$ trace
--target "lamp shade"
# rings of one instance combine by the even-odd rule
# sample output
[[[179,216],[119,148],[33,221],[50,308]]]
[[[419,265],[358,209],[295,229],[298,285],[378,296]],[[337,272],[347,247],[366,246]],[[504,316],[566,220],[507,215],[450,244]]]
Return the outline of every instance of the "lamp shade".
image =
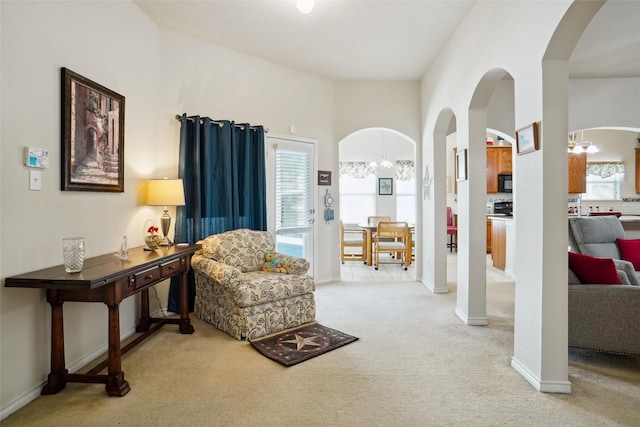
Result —
[[[182,179],[153,179],[148,181],[147,192],[147,205],[154,206],[181,206],[185,205],[184,188]]]

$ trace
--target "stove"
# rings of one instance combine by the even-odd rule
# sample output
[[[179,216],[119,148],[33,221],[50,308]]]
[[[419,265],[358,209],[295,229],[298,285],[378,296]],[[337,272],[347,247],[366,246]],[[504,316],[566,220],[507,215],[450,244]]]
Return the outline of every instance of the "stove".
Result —
[[[493,209],[493,213],[496,214],[502,214],[506,216],[512,216],[513,212],[513,202],[511,201],[505,201],[503,202],[494,202]]]

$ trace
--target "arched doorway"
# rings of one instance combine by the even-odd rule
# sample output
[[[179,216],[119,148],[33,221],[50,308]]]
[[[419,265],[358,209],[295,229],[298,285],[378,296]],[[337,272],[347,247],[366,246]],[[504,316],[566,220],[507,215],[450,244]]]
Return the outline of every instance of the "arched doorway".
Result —
[[[388,216],[394,220],[405,221],[416,228],[418,195],[417,190],[420,174],[415,165],[416,143],[405,135],[390,128],[375,127],[359,130],[345,137],[339,144],[339,159],[340,163],[338,217],[346,226],[353,227],[367,222],[369,216]],[[341,276],[344,280],[353,280],[356,276],[365,280],[368,274],[383,274],[363,262],[355,261],[342,263]],[[416,280],[415,259],[410,267],[405,273],[399,266],[381,266],[383,271],[389,273],[394,280]],[[382,191],[380,186],[382,182],[391,186]],[[354,268],[358,269],[358,273],[352,273]]]

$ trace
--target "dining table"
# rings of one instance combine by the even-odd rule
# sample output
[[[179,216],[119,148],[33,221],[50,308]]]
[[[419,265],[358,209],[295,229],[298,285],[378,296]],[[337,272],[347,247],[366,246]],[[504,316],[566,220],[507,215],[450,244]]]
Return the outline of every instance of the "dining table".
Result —
[[[377,230],[377,224],[369,223],[361,223],[357,226],[365,230],[365,239],[366,261],[367,266],[371,266],[373,263],[373,232]],[[416,225],[410,224],[408,226],[410,232],[408,233],[406,245],[407,251],[407,257],[411,257],[412,246],[412,235]]]

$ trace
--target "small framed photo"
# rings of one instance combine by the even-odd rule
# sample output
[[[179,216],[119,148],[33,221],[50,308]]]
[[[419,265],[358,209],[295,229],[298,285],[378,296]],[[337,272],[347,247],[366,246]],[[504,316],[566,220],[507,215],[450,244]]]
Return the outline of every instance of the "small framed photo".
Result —
[[[463,181],[467,179],[467,149],[463,149],[456,153],[456,165],[455,169],[456,173],[456,181]]]
[[[519,155],[535,151],[539,149],[539,137],[538,122],[531,123],[532,124],[518,130],[517,130],[516,134],[517,154]]]
[[[393,193],[393,178],[379,178],[379,183],[378,194],[381,195],[392,195]]]
[[[66,68],[61,68],[61,97],[62,105],[61,136],[62,144],[61,151],[62,169],[61,186],[64,191],[124,192],[124,135],[125,97],[94,82]]]
[[[330,186],[331,184],[331,171],[318,171],[318,185],[326,185]]]

